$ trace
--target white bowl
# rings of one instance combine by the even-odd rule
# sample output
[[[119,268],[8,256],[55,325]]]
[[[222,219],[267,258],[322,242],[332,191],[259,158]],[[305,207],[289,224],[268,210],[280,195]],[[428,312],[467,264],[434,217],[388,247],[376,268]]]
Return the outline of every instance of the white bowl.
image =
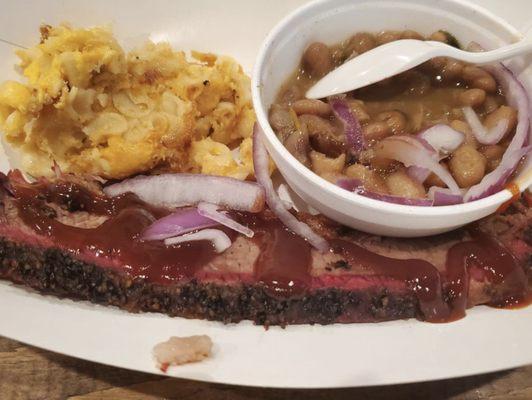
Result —
[[[268,121],[268,111],[282,85],[298,66],[304,49],[312,42],[321,41],[327,44],[337,43],[360,31],[400,30],[412,29],[424,34],[429,34],[439,29],[444,29],[456,36],[461,43],[476,41],[488,50],[518,40],[522,37],[517,30],[503,20],[476,5],[459,0],[403,0],[391,1],[369,0],[321,0],[303,6],[284,19],[272,30],[263,43],[256,61],[252,79],[252,97],[258,121],[265,134],[264,139],[269,152],[286,181],[297,194],[311,206],[333,219],[360,230],[381,235],[408,237],[431,235],[448,231],[491,214],[502,204],[511,198],[511,193],[505,190],[478,201],[459,205],[432,207],[407,206],[383,202],[350,193],[323,179],[302,165],[289,153],[278,139]],[[521,175],[517,182],[522,191],[532,184],[532,176]],[[531,74],[521,74],[520,78],[528,87],[532,86]],[[525,60],[512,60],[511,68],[526,65]]]

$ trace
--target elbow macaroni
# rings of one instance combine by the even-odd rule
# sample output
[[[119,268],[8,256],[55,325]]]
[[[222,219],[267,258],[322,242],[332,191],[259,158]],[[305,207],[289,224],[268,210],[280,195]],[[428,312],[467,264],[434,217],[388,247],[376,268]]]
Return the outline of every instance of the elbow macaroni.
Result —
[[[126,55],[107,28],[75,29],[65,25],[47,29],[47,34],[38,46],[18,52],[26,83],[8,81],[0,85],[0,126],[7,142],[20,156],[23,170],[35,176],[50,175],[54,160],[66,172],[86,173],[117,179],[155,169],[179,172],[188,171],[224,175],[244,179],[253,174],[250,138],[255,117],[251,103],[249,79],[233,59],[205,53],[192,52],[192,60],[164,43],[148,43]]]

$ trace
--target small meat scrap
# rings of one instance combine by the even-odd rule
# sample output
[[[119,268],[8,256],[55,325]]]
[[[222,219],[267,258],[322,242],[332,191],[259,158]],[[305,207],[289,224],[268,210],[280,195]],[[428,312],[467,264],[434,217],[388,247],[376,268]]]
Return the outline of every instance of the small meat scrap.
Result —
[[[211,338],[206,335],[194,335],[196,336],[182,337],[173,336],[169,340],[157,344],[154,348],[153,353],[159,368],[165,373],[170,365],[179,365],[201,361],[210,356],[213,344]]]

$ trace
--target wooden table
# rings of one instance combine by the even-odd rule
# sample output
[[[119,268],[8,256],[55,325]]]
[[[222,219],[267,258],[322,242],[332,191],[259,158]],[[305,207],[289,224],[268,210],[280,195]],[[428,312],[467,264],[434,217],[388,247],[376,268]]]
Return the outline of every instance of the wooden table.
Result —
[[[122,400],[159,399],[240,400],[250,399],[259,400],[323,400],[327,399],[342,400],[352,399],[361,400],[371,399],[418,400],[449,399],[532,400],[532,366],[508,371],[466,378],[414,384],[367,388],[323,390],[286,390],[237,387],[168,378],[110,367],[48,352],[0,337],[0,400],[7,400],[42,400],[68,399],[85,400]]]

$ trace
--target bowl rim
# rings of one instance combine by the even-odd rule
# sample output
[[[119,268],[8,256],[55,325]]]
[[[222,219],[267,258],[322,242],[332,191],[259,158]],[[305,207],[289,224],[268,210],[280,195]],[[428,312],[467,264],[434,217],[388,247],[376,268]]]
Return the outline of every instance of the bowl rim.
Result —
[[[287,31],[297,29],[295,21],[316,8],[328,3],[333,7],[338,0],[315,0],[296,9],[281,20],[272,28],[260,46],[252,72],[252,99],[258,123],[267,142],[274,147],[275,151],[293,167],[298,174],[302,175],[310,182],[321,190],[325,190],[338,199],[356,206],[368,209],[377,209],[391,214],[427,216],[428,217],[458,215],[464,214],[495,206],[500,205],[511,199],[513,195],[507,188],[486,197],[475,201],[455,205],[437,206],[428,207],[396,204],[370,198],[353,193],[339,187],[321,177],[298,161],[284,146],[280,141],[270,125],[261,94],[263,84],[262,79],[265,64],[272,50],[280,42],[276,39]],[[465,0],[440,0],[440,3],[446,3],[453,6],[445,10],[453,12],[454,6],[465,7],[497,24],[517,40],[523,37],[522,33],[516,28],[503,19],[481,6]],[[532,176],[528,176],[517,183],[522,194],[532,183]]]

